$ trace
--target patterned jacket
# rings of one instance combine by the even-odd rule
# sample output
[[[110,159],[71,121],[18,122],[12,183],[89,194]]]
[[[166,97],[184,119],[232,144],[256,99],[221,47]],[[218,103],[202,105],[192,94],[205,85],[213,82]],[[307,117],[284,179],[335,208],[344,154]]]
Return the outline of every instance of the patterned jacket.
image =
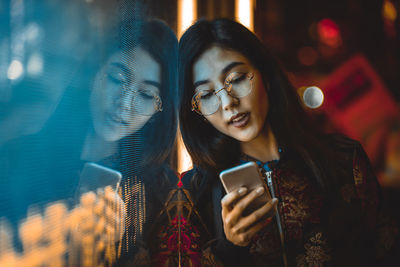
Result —
[[[380,207],[381,195],[379,186],[366,155],[359,143],[353,142],[346,152],[348,164],[348,174],[338,178],[337,190],[328,196],[313,183],[310,178],[311,173],[305,165],[300,163],[299,158],[288,152],[283,155],[278,163],[266,163],[271,170],[275,194],[279,201],[278,210],[284,238],[283,247],[276,218],[255,236],[247,247],[238,247],[226,240],[223,231],[220,200],[225,194],[220,182],[214,177],[205,177],[200,185],[194,186],[192,180],[200,170],[196,168],[176,179],[176,186],[168,189],[170,193],[164,195],[163,206],[155,217],[148,244],[153,266],[284,266],[283,259],[285,257],[289,266],[378,266],[398,238],[398,226],[388,217],[383,215]],[[170,181],[174,184],[174,177]]]

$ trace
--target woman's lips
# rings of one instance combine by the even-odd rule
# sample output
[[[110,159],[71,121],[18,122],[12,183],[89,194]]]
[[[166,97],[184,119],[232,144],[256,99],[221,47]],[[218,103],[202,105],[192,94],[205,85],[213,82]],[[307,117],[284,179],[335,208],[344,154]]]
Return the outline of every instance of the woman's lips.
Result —
[[[246,113],[240,113],[231,118],[232,119],[228,122],[233,126],[238,128],[242,128],[245,127],[248,123],[250,119],[250,113],[248,112]]]
[[[127,125],[128,123],[125,121],[119,116],[115,114],[108,114],[108,119],[114,123],[117,124]]]

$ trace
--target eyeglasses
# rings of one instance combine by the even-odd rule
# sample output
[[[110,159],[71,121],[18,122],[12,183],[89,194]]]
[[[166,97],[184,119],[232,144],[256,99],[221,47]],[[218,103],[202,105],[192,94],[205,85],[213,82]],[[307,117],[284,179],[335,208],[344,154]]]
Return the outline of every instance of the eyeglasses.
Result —
[[[163,110],[162,107],[162,101],[160,97],[154,92],[145,88],[140,88],[136,90],[128,89],[130,87],[127,87],[123,86],[124,90],[124,92],[132,92],[133,94],[132,99],[130,105],[128,105],[128,109],[130,110],[131,109],[137,112],[142,115],[152,115],[156,112],[160,112]]]
[[[160,112],[163,110],[162,105],[162,101],[155,89],[156,86],[149,84],[144,83],[134,84],[137,85],[133,88],[123,74],[119,73],[115,73],[111,72],[106,74],[107,78],[114,83],[119,85],[122,89],[122,97],[126,94],[133,94],[131,100],[126,109],[135,111],[139,114],[144,115],[152,115],[156,112]]]
[[[227,76],[224,82],[224,87],[216,91],[212,90],[199,90],[192,98],[192,111],[196,111],[199,115],[211,115],[218,111],[221,104],[221,99],[218,93],[224,89],[231,97],[237,98],[241,98],[249,95],[252,90],[252,82],[254,74],[250,72],[249,73],[241,72],[233,72]]]

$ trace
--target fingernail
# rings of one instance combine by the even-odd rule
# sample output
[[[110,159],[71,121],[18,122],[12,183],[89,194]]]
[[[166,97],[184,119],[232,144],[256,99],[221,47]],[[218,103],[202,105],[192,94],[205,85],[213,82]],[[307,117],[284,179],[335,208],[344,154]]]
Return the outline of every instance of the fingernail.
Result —
[[[264,188],[263,187],[258,187],[260,188],[257,188],[256,192],[259,196],[260,195],[264,192]]]
[[[278,199],[277,198],[273,198],[272,201],[273,203],[271,204],[276,205],[278,203]]]
[[[238,190],[239,195],[240,195],[244,194],[247,190],[247,188],[243,187]]]

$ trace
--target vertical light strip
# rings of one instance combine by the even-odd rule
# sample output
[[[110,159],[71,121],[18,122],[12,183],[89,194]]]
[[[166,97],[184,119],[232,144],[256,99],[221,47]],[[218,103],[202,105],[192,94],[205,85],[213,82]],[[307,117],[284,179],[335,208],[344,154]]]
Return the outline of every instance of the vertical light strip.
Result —
[[[256,0],[236,0],[235,3],[235,15],[237,20],[242,24],[248,28],[249,30],[254,31],[254,1]]]
[[[182,35],[187,28],[190,27],[197,18],[197,0],[178,0],[178,27],[177,31],[178,35],[178,39]]]
[[[177,137],[177,159],[178,163],[177,170],[180,174],[186,171],[191,169],[193,165],[192,162],[191,158],[183,142],[182,136],[180,131],[178,128]]]
[[[197,17],[197,0],[178,0],[178,25],[177,30],[178,38],[180,38],[184,31],[193,24]],[[177,137],[177,172],[181,173],[188,170],[192,168],[192,162],[191,158],[188,153],[183,142],[181,134],[178,128]]]

